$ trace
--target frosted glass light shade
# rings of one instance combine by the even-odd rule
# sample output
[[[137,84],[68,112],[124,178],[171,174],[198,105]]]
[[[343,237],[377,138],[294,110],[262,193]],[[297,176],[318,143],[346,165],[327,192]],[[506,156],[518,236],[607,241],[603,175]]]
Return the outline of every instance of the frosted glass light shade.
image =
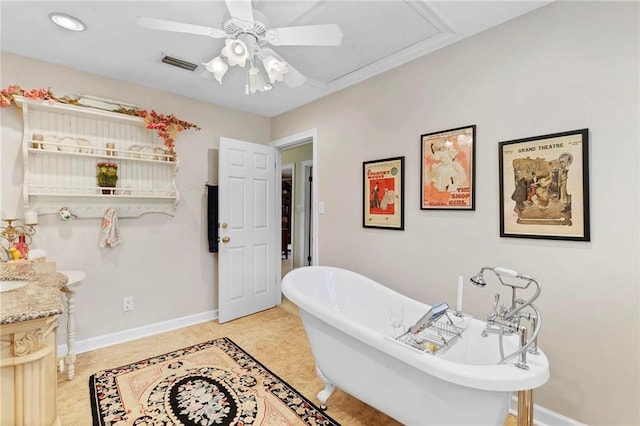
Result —
[[[207,71],[211,72],[219,83],[221,83],[222,78],[228,70],[229,66],[223,59],[221,56],[217,56],[207,63],[203,63]]]
[[[272,84],[278,81],[282,81],[284,74],[288,72],[289,70],[286,62],[279,60],[273,56],[269,56],[263,59],[263,64],[265,69]]]
[[[267,84],[266,83],[263,78],[259,71],[257,67],[251,67],[249,71],[249,90],[252,95],[257,91],[261,92],[271,90],[272,86]]]
[[[244,67],[249,54],[248,49],[245,43],[241,40],[237,40],[225,39],[225,46],[221,52],[222,56],[226,57],[229,66],[241,65],[239,66]]]

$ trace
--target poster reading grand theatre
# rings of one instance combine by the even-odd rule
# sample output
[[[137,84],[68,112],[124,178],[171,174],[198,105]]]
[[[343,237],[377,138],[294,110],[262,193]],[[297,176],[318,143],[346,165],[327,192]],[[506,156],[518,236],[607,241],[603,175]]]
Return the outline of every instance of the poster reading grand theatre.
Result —
[[[399,157],[363,163],[363,227],[377,227],[395,229],[403,229],[403,175],[404,157]]]
[[[500,143],[501,229],[501,236],[559,239],[589,240],[587,151],[588,129],[555,134]]]

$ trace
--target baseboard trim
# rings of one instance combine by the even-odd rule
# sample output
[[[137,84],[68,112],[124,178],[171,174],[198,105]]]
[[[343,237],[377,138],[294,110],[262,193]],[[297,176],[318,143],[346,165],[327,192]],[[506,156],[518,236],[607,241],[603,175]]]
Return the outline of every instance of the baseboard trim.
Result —
[[[74,342],[74,348],[75,354],[78,354],[137,339],[150,336],[169,331],[217,319],[218,317],[218,310],[212,310],[188,316],[160,322],[118,332]],[[57,346],[58,357],[66,355],[67,351],[67,343]]]
[[[585,424],[535,404],[534,405],[534,414],[533,418],[535,426],[586,426]],[[510,408],[509,412],[517,417],[518,409],[517,391],[515,392],[512,397]]]

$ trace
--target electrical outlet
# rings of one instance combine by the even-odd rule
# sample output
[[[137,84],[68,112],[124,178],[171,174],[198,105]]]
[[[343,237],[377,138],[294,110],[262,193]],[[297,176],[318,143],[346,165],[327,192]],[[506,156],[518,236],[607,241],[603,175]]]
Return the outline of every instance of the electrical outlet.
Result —
[[[132,296],[128,296],[130,297],[124,297],[123,300],[123,310],[124,312],[131,311],[134,309],[134,300]]]

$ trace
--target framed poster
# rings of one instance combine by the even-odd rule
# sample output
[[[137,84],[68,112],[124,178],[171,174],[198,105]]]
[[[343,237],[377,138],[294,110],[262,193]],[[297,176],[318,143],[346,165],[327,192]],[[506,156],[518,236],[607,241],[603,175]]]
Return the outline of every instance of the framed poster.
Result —
[[[380,228],[404,230],[404,157],[398,157],[366,162],[363,162],[363,227]]]
[[[421,135],[421,192],[420,197],[422,210],[434,209],[443,210],[475,210],[475,161],[476,125],[463,127]]]
[[[590,241],[588,174],[588,128],[572,131],[509,141],[499,143],[500,220],[500,237],[534,238]]]

